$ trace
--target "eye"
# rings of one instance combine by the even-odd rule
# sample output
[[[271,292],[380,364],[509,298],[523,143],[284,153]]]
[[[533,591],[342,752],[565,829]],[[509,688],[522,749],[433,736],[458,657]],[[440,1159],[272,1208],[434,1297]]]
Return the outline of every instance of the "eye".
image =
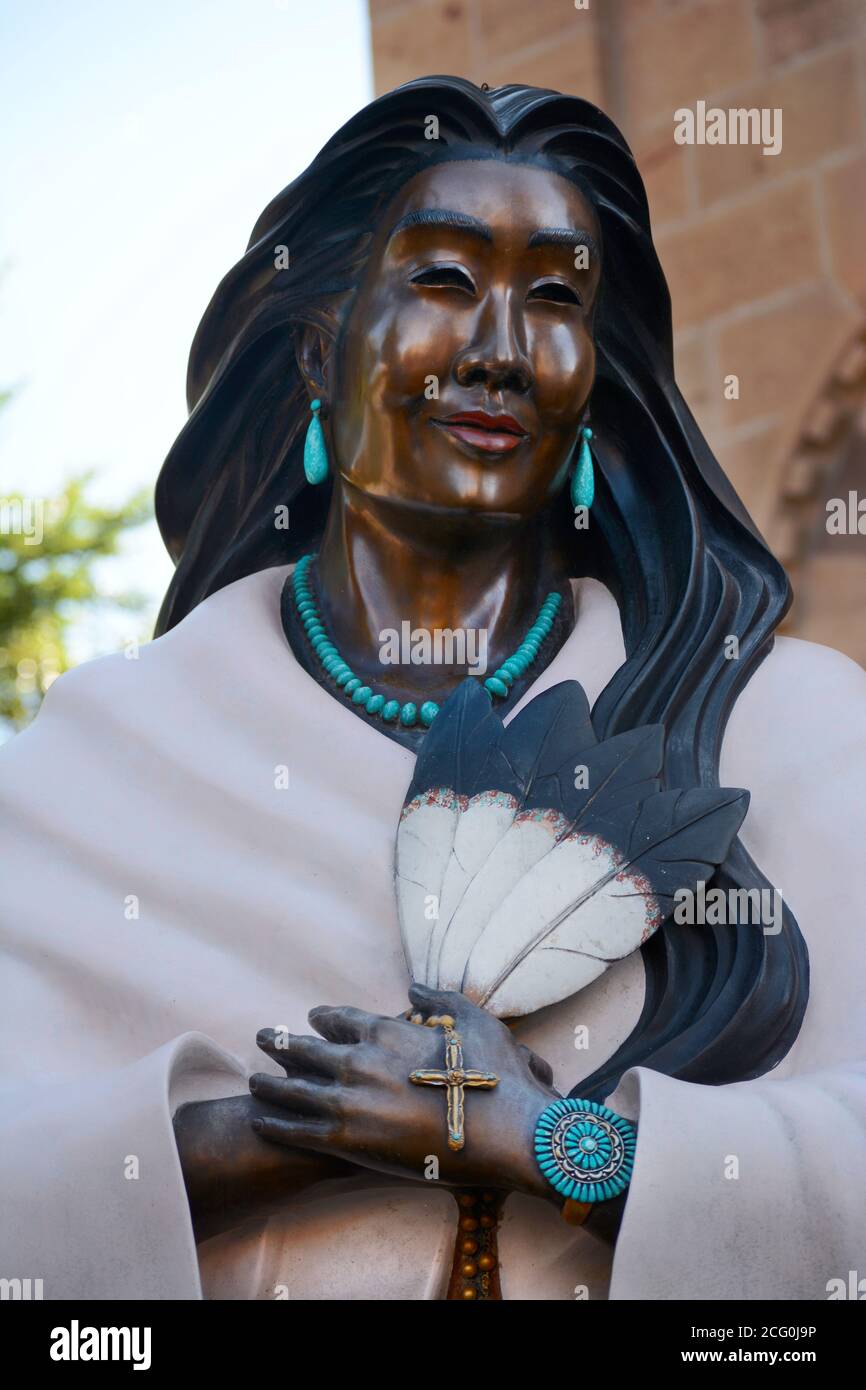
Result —
[[[459,266],[450,264],[427,267],[411,276],[411,282],[425,287],[440,288],[453,288],[475,296],[475,285],[468,273]]]
[[[565,282],[552,280],[547,280],[534,285],[530,290],[527,296],[527,300],[537,300],[554,303],[582,305],[583,301],[578,292]]]

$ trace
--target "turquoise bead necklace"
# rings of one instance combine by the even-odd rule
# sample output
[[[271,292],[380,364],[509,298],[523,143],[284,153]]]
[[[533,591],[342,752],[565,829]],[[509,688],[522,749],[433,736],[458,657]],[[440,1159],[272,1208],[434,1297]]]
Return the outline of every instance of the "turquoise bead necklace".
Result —
[[[401,703],[394,699],[387,700],[355,675],[331,639],[312,593],[310,578],[313,555],[309,553],[297,562],[293,575],[293,594],[297,613],[321,667],[338,688],[355,704],[386,722],[399,722],[405,729],[419,724],[429,728],[439,711],[438,703],[427,700],[418,707],[414,702]],[[551,592],[546,598],[535,621],[527,632],[521,644],[483,684],[491,699],[506,697],[512,684],[534,663],[541,645],[551,630],[561,599],[560,593]]]

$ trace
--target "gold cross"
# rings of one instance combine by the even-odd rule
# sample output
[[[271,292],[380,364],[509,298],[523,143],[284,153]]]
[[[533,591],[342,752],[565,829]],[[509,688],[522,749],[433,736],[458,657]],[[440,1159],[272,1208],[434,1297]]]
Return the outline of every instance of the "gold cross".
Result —
[[[408,1079],[415,1084],[447,1087],[448,1146],[453,1150],[461,1150],[465,1144],[464,1127],[464,1087],[490,1089],[498,1084],[499,1078],[493,1073],[464,1069],[460,1037],[449,1023],[442,1022],[446,1035],[445,1044],[445,1071],[426,1069],[413,1071]]]

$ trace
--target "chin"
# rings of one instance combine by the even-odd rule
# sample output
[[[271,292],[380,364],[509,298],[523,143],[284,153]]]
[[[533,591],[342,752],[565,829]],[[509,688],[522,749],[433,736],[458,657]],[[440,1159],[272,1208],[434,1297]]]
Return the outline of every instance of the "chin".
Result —
[[[434,501],[417,502],[418,510],[443,519],[450,519],[457,525],[462,523],[471,525],[476,535],[480,526],[513,526],[527,522],[535,512],[510,498],[494,499],[479,496],[469,497],[462,496]]]

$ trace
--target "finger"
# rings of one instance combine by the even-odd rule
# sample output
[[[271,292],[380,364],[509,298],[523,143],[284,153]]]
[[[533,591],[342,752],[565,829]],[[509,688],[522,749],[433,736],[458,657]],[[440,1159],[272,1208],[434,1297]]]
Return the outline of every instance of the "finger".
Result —
[[[257,1035],[256,1041],[259,1048],[280,1065],[288,1074],[311,1073],[329,1079],[334,1079],[342,1074],[345,1061],[345,1049],[316,1037],[293,1035],[282,1029],[263,1029]]]
[[[252,1129],[265,1140],[293,1148],[307,1148],[323,1152],[330,1150],[336,1144],[337,1130],[333,1123],[327,1120],[310,1118],[293,1120],[278,1117],[260,1116],[251,1122]]]
[[[251,1092],[257,1099],[303,1115],[332,1115],[337,1111],[339,1098],[336,1087],[331,1083],[323,1084],[297,1077],[280,1077],[265,1073],[256,1073],[250,1078],[249,1087]]]
[[[470,1003],[464,995],[457,992],[435,989],[413,982],[409,990],[409,999],[425,1021],[432,1016],[449,1015],[456,1019],[460,1013],[465,1013],[467,1007]]]
[[[310,1025],[324,1038],[336,1044],[343,1045],[360,1042],[371,1038],[383,1021],[381,1017],[349,1006],[336,1007],[328,1006],[318,1006],[310,1011],[308,1018]]]
[[[527,1063],[533,1075],[544,1085],[553,1086],[554,1080],[552,1068],[548,1062],[537,1054],[525,1044],[520,1044],[519,1049]]]

